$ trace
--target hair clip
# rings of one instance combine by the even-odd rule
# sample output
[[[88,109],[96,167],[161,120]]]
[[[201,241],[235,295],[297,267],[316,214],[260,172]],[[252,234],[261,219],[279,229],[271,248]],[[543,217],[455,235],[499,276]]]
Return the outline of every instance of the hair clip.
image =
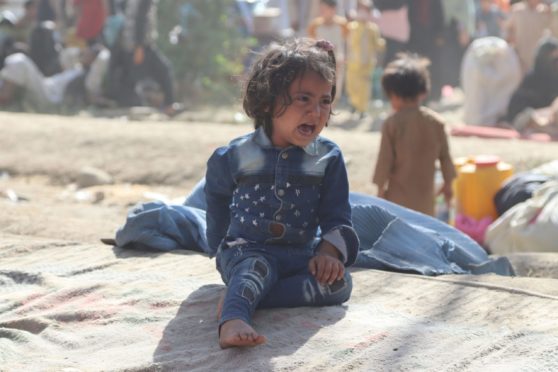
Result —
[[[328,52],[333,52],[334,48],[334,44],[329,41],[324,39],[320,40],[318,40],[315,45],[319,48],[324,50]]]

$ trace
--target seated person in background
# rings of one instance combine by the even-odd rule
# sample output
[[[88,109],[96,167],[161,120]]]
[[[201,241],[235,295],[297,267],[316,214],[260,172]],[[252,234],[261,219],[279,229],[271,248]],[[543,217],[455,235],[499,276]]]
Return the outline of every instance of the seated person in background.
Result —
[[[32,30],[36,27],[37,21],[37,5],[35,0],[26,0],[22,7],[22,14],[18,17],[14,12],[7,10],[3,11],[0,16],[0,33],[2,33],[4,37],[10,38],[13,44],[15,49],[25,52],[29,52],[29,41]]]
[[[141,98],[137,93],[139,83],[145,79],[150,79],[156,82],[163,93],[163,102],[159,109],[168,116],[173,116],[183,111],[182,105],[175,101],[175,83],[172,76],[172,66],[170,60],[158,49],[156,41],[158,36],[157,29],[157,2],[149,0],[125,1],[123,12],[124,17],[121,31],[118,40],[111,50],[111,62],[109,66],[109,71],[107,95],[123,106],[135,106],[142,105]]]
[[[5,106],[10,106],[16,104],[22,104],[22,108],[29,109],[33,111],[51,111],[57,108],[62,103],[66,86],[75,78],[83,72],[82,66],[78,66],[47,77],[42,74],[32,60],[26,55],[22,53],[14,53],[5,58],[3,67],[0,71],[0,105]]]
[[[448,207],[452,197],[452,180],[457,176],[451,156],[443,117],[421,104],[428,92],[430,85],[428,69],[428,60],[415,54],[399,54],[396,59],[387,65],[382,76],[382,86],[394,112],[385,121],[382,128],[381,143],[373,179],[378,188],[378,196],[411,209],[434,216],[435,195],[442,193]],[[444,183],[439,190],[434,191],[434,180],[436,160],[439,160]]]
[[[109,100],[104,93],[106,83],[108,67],[110,62],[110,51],[101,44],[97,43],[80,49],[79,54],[75,59],[71,58],[65,70],[48,77],[42,74],[34,62],[26,54],[14,52],[4,59],[4,66],[0,71],[0,105],[6,106],[19,105],[18,109],[29,109],[33,111],[53,111],[61,108],[70,109],[78,109],[91,105],[99,107],[116,107],[116,102]]]
[[[510,100],[507,111],[506,120],[513,128],[521,132],[529,125],[531,112],[535,109],[550,107],[552,103],[558,96],[558,39],[553,37],[549,37],[542,40],[538,48],[536,57],[534,67],[523,79],[520,85],[513,94]]]
[[[51,76],[59,73],[63,70],[60,58],[60,53],[63,48],[55,23],[51,21],[44,21],[36,26],[31,33],[29,44],[29,56],[44,76]]]
[[[517,115],[514,121],[514,125],[522,130],[525,134],[534,133],[545,133],[555,140],[558,139],[558,96],[549,106],[537,109],[527,108]]]
[[[84,106],[109,107],[113,107],[118,106],[116,102],[107,98],[105,93],[107,77],[111,54],[109,50],[100,43],[96,43],[85,47],[79,51],[79,62],[83,68],[83,72],[69,83],[66,89],[64,101],[65,105],[71,108],[79,108]]]

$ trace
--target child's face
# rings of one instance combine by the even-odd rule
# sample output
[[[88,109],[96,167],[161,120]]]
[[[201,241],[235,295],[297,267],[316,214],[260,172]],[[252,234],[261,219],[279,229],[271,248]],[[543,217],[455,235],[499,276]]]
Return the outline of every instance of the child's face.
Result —
[[[358,20],[363,21],[369,20],[371,14],[370,9],[365,6],[363,6],[359,4],[357,7],[357,10],[355,18]]]
[[[336,14],[336,8],[326,4],[321,3],[319,6],[319,12],[322,17],[327,20],[329,20],[333,19]]]
[[[281,148],[287,147],[293,145],[301,147],[305,147],[309,144],[318,136],[325,126],[329,118],[331,111],[332,99],[331,95],[332,85],[315,72],[309,71],[292,82],[289,88],[289,92],[292,102],[285,108],[282,101],[276,102],[272,120],[273,128],[271,141],[274,145]]]
[[[492,5],[492,0],[481,0],[480,5],[482,10],[486,12],[489,11]]]

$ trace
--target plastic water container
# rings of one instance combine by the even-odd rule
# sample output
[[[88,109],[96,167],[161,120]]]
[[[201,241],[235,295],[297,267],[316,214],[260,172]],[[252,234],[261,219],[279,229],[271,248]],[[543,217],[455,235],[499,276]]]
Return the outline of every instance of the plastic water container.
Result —
[[[494,196],[505,180],[513,174],[513,166],[500,160],[499,156],[489,155],[480,155],[478,156],[456,159],[457,177],[455,181],[455,189],[456,213],[463,215],[478,221],[484,218],[488,218],[496,219],[498,216],[493,200]]]

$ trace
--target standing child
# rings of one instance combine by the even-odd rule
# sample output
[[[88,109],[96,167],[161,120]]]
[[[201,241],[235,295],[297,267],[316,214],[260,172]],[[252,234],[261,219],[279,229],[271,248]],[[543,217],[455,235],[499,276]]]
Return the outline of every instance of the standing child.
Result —
[[[502,31],[504,26],[505,16],[494,0],[480,0],[480,5],[476,12],[475,22],[476,38],[485,37],[502,37]]]
[[[385,41],[381,38],[379,29],[377,25],[371,21],[372,17],[373,5],[370,0],[358,0],[356,11],[355,20],[350,22],[348,26],[349,32],[348,43],[347,76],[346,89],[350,104],[359,115],[362,118],[367,111],[372,91],[372,74],[376,66],[377,58],[378,54],[384,50],[385,45]]]
[[[254,63],[247,84],[243,104],[246,114],[255,120],[255,131],[232,141],[228,146],[218,148],[208,160],[205,191],[207,202],[207,235],[209,246],[218,248],[217,267],[227,287],[219,308],[219,343],[222,348],[238,346],[253,346],[264,343],[266,339],[251,327],[250,322],[256,308],[336,305],[347,301],[352,291],[351,278],[345,267],[354,263],[360,243],[352,226],[347,175],[342,153],[336,144],[319,136],[331,116],[331,106],[336,94],[335,77],[335,59],[331,42],[306,39],[296,39],[283,45],[273,46]]]
[[[456,175],[445,131],[443,118],[428,108],[420,104],[428,92],[430,82],[429,77],[427,60],[416,55],[400,54],[397,59],[388,64],[382,77],[382,86],[394,112],[386,120],[382,128],[381,143],[373,179],[378,188],[378,196],[429,215],[434,215],[434,184],[435,164],[438,159],[444,183],[438,193],[443,193],[446,203],[450,203],[452,196],[451,184]]]
[[[346,18],[337,14],[337,10],[338,4],[337,0],[320,0],[319,11],[319,16],[311,20],[308,29],[308,36],[314,39],[324,39],[333,43],[337,69],[336,73],[337,79],[336,84],[338,96],[342,96],[344,92],[345,58],[346,48],[346,41],[348,33],[347,22]]]

